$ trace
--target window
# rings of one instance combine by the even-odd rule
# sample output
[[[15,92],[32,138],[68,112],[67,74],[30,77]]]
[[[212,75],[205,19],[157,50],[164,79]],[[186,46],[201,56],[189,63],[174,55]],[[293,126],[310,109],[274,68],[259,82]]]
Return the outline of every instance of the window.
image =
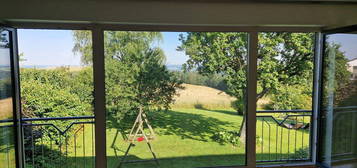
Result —
[[[351,80],[350,75],[353,73],[347,69],[348,60],[356,59],[356,49],[354,45],[357,44],[357,34],[345,34],[341,33],[328,35],[326,37],[325,51],[323,68],[324,68],[322,93],[323,95],[321,103],[322,132],[321,137],[322,144],[321,151],[322,155],[320,159],[326,166],[356,167],[356,162],[355,161],[357,152],[356,139],[357,108],[356,107],[357,85],[356,80]]]
[[[93,167],[95,159],[94,139],[93,90],[93,71],[90,59],[92,50],[90,45],[84,49],[80,47],[84,44],[91,44],[91,32],[83,30],[50,30],[18,29],[20,73],[21,100],[22,110],[22,120],[24,151],[24,161],[26,167],[39,167],[43,168],[62,167]],[[83,43],[80,39],[90,37]]]
[[[267,163],[308,161],[311,157],[310,150],[310,140],[312,121],[312,101],[314,53],[314,33],[269,32],[261,32],[259,36],[258,61],[257,102],[256,145],[257,163]]]
[[[107,155],[108,167],[126,166],[149,167],[159,163],[161,167],[173,168],[192,167],[202,167],[236,165],[245,165],[245,128],[244,124],[246,87],[247,49],[247,33],[223,32],[145,32],[123,31],[104,31],[105,43],[106,98],[107,110]]]
[[[15,133],[14,119],[13,100],[14,96],[13,91],[13,87],[12,68],[13,70],[12,62],[12,58],[11,54],[12,46],[11,40],[10,31],[0,28],[0,165],[10,168],[16,168],[15,147],[15,137],[16,131]]]

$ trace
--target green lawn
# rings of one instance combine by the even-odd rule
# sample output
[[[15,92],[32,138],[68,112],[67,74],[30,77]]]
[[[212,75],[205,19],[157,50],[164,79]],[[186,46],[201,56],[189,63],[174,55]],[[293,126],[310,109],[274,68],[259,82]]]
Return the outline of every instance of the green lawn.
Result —
[[[245,144],[234,146],[230,144],[221,144],[211,139],[212,135],[218,131],[227,130],[231,131],[235,130],[239,130],[242,120],[242,116],[238,116],[232,109],[220,110],[186,109],[172,109],[171,111],[165,112],[156,112],[148,114],[151,123],[157,135],[157,139],[152,142],[152,146],[159,160],[160,168],[181,168],[238,165],[245,164]],[[309,135],[308,131],[298,131],[290,130],[278,126],[271,120],[266,120],[258,119],[257,124],[257,134],[259,137],[257,143],[257,159],[262,160],[278,158],[278,159],[294,156],[295,151],[299,152],[300,150],[309,146]],[[84,131],[76,135],[76,148],[73,147],[75,143],[73,135],[69,140],[68,157],[60,157],[61,160],[48,160],[41,163],[45,167],[53,167],[66,165],[66,167],[90,167],[94,164],[93,153],[92,125],[87,125]],[[123,140],[120,134],[112,146],[114,138],[116,134],[116,129],[111,129],[107,128],[107,148],[108,164],[110,168],[116,168],[120,162],[123,155],[129,144]],[[152,156],[145,142],[139,142],[130,150],[128,160],[142,160],[151,159]],[[58,154],[58,149],[52,148],[52,154],[48,148],[48,144],[43,153],[41,153],[42,148],[38,140],[37,150],[40,154],[38,159],[48,156]],[[121,167],[136,168],[142,168],[155,167],[155,162],[142,162],[133,164],[126,164]],[[33,162],[29,158],[28,163]],[[66,150],[63,148],[62,153]],[[301,142],[304,141],[304,146]]]
[[[211,136],[215,133],[222,130],[239,130],[242,120],[242,116],[238,116],[233,110],[212,110],[190,109],[174,109],[166,113],[160,112],[152,115],[151,121],[158,135],[157,140],[153,141],[152,144],[159,159],[161,167],[173,168],[192,167],[224,166],[231,165],[240,165],[245,164],[245,144],[240,144],[237,148],[228,143],[223,145],[212,140]],[[264,121],[258,120],[257,125],[257,133],[264,141],[258,141],[257,148],[257,158],[261,160],[279,158],[285,158],[293,156],[295,152],[301,150],[301,148],[308,148],[309,144],[309,136],[308,131],[299,131],[289,130],[278,126],[271,120]],[[110,146],[116,131],[113,129],[107,129],[107,140],[108,163],[112,168],[119,164],[121,157],[128,145],[122,139],[118,139],[115,144],[119,151]],[[145,143],[141,142],[130,151],[130,159],[150,159],[152,157]],[[123,167],[134,167],[141,168],[155,165],[152,163],[139,163],[137,164],[127,164]],[[263,123],[263,134],[261,133],[262,127]],[[269,133],[269,123],[270,125],[270,136]],[[270,147],[270,156],[269,153],[269,145]],[[304,141],[304,146],[301,142]]]
[[[0,123],[0,167],[9,168],[15,167],[15,154],[13,134],[13,127],[4,127],[5,125],[9,125],[13,123]]]

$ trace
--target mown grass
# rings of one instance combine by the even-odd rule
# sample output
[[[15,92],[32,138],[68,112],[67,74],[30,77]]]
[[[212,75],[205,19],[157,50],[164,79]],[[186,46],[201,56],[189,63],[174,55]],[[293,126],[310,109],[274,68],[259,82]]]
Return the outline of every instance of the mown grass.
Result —
[[[152,146],[159,160],[160,168],[186,168],[216,166],[239,165],[245,164],[245,144],[241,143],[237,147],[230,144],[222,144],[215,141],[210,137],[217,132],[224,130],[230,131],[239,130],[242,120],[242,116],[236,115],[235,111],[230,109],[209,110],[197,109],[173,109],[167,112],[163,111],[153,112],[148,114],[153,127],[158,137],[152,142]],[[296,134],[286,128],[278,127],[278,134],[274,133],[275,127],[271,127],[271,137],[268,136],[269,129],[266,125],[262,129],[261,124],[266,124],[265,121],[257,120],[257,134],[263,139],[264,143],[257,142],[257,159],[274,159],[275,156],[286,158],[293,156],[295,151],[308,146],[308,141],[309,133],[306,131],[297,131]],[[84,137],[82,132],[77,135],[76,144],[76,150],[74,147],[73,135],[69,141],[68,157],[62,157],[60,161],[44,162],[47,167],[55,167],[61,165],[83,167],[93,167],[94,162],[93,145],[92,125],[86,125],[84,132]],[[123,155],[129,144],[125,142],[120,134],[116,140],[114,140],[117,130],[114,128],[107,128],[107,149],[108,163],[109,167],[117,167],[121,160]],[[128,160],[141,160],[152,159],[152,156],[145,142],[139,142],[130,150]],[[154,162],[126,164],[122,167],[135,168],[139,168],[156,167]],[[41,150],[40,142],[38,142],[37,150],[39,150],[40,154],[38,158],[41,159]],[[275,140],[278,140],[278,152],[275,151],[276,147]],[[44,156],[50,156],[50,151],[45,151]],[[304,138],[306,146],[302,145],[301,139]],[[297,140],[296,149],[294,144],[295,136]],[[261,128],[265,135],[260,135]],[[281,138],[283,139],[282,148],[280,144]],[[58,149],[54,148],[51,150],[58,152]],[[287,138],[290,138],[290,144],[288,144]],[[66,149],[62,148],[62,155]],[[272,120],[267,122],[273,125]],[[271,145],[268,144],[270,137]],[[28,163],[31,164],[31,158]],[[270,146],[270,155],[269,151]]]
[[[214,134],[220,131],[238,131],[244,118],[237,114],[230,106],[230,102],[235,99],[215,89],[209,89],[202,87],[186,85],[187,93],[181,91],[181,93],[170,111],[159,111],[148,113],[150,121],[158,137],[152,142],[152,146],[159,160],[161,168],[180,168],[222,166],[233,165],[241,165],[245,164],[245,143],[240,143],[237,147],[230,144],[224,144],[217,142],[211,138]],[[38,156],[36,164],[45,167],[93,167],[94,163],[94,140],[93,127],[90,125],[86,125],[84,131],[79,132],[76,137],[72,136],[68,139],[68,148],[59,149],[55,144],[51,148],[48,143],[43,145],[38,140],[35,146]],[[257,118],[257,159],[262,160],[278,158],[287,158],[293,156],[295,152],[308,147],[309,131],[293,131],[276,125],[273,120]],[[117,167],[121,160],[129,144],[125,142],[120,134],[116,137],[117,129],[113,128],[107,128],[107,144],[108,167]],[[136,144],[129,153],[128,160],[140,160],[153,159],[145,142],[141,142]],[[155,167],[154,161],[148,163],[126,164],[122,167],[139,168]],[[31,168],[32,158],[27,158],[27,167]],[[49,156],[52,156],[53,160],[49,160]]]

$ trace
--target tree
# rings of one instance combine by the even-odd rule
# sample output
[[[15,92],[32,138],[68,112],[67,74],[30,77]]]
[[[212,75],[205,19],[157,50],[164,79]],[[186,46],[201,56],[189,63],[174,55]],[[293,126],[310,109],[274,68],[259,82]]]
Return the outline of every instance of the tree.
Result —
[[[182,43],[178,48],[179,51],[184,51],[190,58],[183,67],[187,70],[195,69],[202,74],[212,74],[216,73],[220,74],[224,77],[228,87],[227,93],[237,98],[239,104],[244,104],[245,100],[245,89],[247,86],[246,78],[247,72],[247,46],[248,38],[247,33],[223,32],[190,32],[185,35],[181,34],[179,39]],[[258,91],[256,99],[258,100],[269,93],[278,91],[279,85],[293,85],[303,83],[312,80],[313,56],[313,33],[283,33],[273,32],[271,33],[259,33],[258,60]],[[239,105],[238,114],[243,114],[245,105]],[[244,121],[241,128],[245,126]]]
[[[162,50],[155,45],[162,40],[161,33],[152,32],[105,31],[104,35],[105,39],[106,88],[107,112],[109,120],[109,126],[117,128],[125,126],[125,123],[121,122],[124,118],[131,119],[138,111],[140,105],[146,110],[157,109],[165,109],[169,108],[169,104],[173,102],[173,98],[176,93],[176,89],[180,87],[180,83],[174,74],[168,70],[164,64],[166,58]],[[81,59],[83,64],[91,64],[92,56],[90,51],[91,47],[90,36],[89,32],[79,31],[73,31],[75,43],[74,52],[81,54]]]
[[[348,70],[348,61],[349,61],[345,55],[345,53],[341,51],[341,45],[337,44],[327,41],[326,46],[324,61],[324,73],[323,77],[325,82],[323,82],[325,89],[324,88],[325,93],[323,95],[323,100],[327,106],[328,96],[328,92],[333,92],[334,94],[333,99],[334,105],[338,106],[344,99],[350,96],[354,92],[351,92],[351,88],[353,84],[350,79],[351,74]]]

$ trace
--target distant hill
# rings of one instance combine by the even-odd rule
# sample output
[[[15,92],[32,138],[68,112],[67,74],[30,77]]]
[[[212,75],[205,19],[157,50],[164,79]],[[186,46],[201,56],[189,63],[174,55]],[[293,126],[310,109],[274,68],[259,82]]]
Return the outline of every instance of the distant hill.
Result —
[[[62,67],[69,68],[70,71],[77,71],[81,70],[81,69],[86,66],[72,65],[66,65],[62,66],[52,65],[24,65],[20,66],[20,68],[29,69],[43,69],[50,70],[58,68],[64,68]]]
[[[178,65],[170,64],[165,66],[168,68],[166,69],[173,71],[181,71],[182,69],[182,65]]]

